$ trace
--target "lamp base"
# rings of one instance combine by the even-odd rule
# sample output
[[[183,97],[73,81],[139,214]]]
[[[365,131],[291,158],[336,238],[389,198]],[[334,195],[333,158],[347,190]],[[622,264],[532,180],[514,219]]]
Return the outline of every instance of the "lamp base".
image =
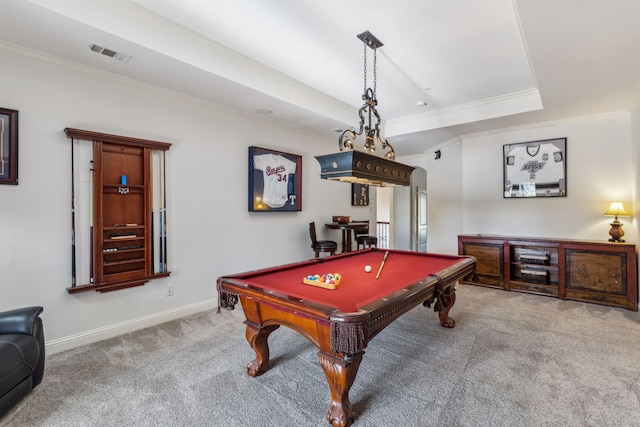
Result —
[[[624,230],[622,229],[622,225],[623,224],[616,220],[610,224],[611,228],[608,234],[612,237],[607,241],[614,242],[625,242],[625,240],[621,238],[624,236]]]

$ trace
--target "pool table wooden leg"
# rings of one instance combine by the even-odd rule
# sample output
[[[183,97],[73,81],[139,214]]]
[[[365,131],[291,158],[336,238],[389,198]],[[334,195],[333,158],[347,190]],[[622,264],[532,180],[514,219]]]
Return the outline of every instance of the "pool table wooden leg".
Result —
[[[318,359],[325,373],[329,385],[331,396],[331,401],[327,411],[326,419],[333,427],[346,427],[351,425],[355,421],[356,415],[352,408],[348,394],[357,374],[364,352],[351,356],[348,358],[339,357],[323,352],[318,352]]]
[[[247,365],[247,371],[250,376],[255,377],[260,375],[268,370],[269,366],[269,355],[268,336],[274,331],[279,328],[280,325],[273,325],[265,327],[260,327],[246,321],[246,338],[256,353],[256,359]]]
[[[449,328],[455,327],[455,320],[448,316],[450,310],[455,302],[456,296],[455,291],[455,287],[451,286],[446,288],[442,291],[438,297],[440,303],[435,306],[439,308],[439,318],[441,326]]]

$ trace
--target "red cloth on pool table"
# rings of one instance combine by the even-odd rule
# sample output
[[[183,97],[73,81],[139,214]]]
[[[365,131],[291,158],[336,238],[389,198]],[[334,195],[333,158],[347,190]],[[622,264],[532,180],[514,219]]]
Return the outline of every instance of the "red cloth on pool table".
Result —
[[[337,257],[328,261],[255,276],[242,280],[256,287],[276,291],[293,297],[334,307],[345,313],[358,311],[357,309],[405,287],[415,283],[454,264],[460,260],[458,257],[407,252],[390,252],[378,280],[375,278],[383,258],[385,251],[378,250],[369,252],[364,251],[352,256]],[[339,287],[333,290],[303,284],[303,278],[311,275],[328,273],[340,273],[342,277]],[[364,269],[366,265],[371,265],[371,273],[366,273]]]

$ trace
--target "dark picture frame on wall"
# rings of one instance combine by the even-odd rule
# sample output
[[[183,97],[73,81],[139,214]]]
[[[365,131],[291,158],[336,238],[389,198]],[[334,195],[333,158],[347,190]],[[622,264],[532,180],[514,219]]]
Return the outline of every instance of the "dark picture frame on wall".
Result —
[[[0,184],[18,185],[18,111],[10,109],[0,108]]]
[[[248,211],[253,212],[275,212],[302,211],[302,156],[269,149],[251,146],[248,151],[248,180],[249,184],[248,195]]]
[[[503,145],[503,198],[509,198],[567,197],[566,177],[566,138],[549,139]]]
[[[365,184],[360,184],[352,183],[352,187],[351,206],[369,206],[369,186]]]

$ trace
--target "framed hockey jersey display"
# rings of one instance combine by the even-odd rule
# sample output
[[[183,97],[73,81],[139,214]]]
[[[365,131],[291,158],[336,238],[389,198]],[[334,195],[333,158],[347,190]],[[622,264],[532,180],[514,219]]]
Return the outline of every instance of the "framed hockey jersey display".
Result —
[[[503,192],[504,198],[549,197],[566,197],[566,138],[552,139],[511,144],[503,145],[503,160],[504,182]]]
[[[249,212],[286,211],[301,211],[302,156],[251,146],[248,152],[248,179],[249,185],[248,206]]]

